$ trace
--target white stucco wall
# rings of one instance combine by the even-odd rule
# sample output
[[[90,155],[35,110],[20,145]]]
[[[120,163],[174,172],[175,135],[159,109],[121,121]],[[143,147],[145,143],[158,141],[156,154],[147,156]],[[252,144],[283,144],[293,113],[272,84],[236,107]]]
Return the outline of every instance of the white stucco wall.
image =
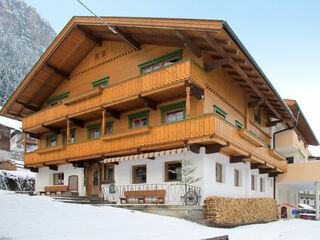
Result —
[[[68,185],[68,182],[69,176],[73,175],[77,175],[78,177],[78,191],[80,196],[84,196],[85,195],[84,176],[84,168],[75,168],[70,164],[66,165],[59,165],[58,167],[58,171],[51,170],[50,171],[48,167],[40,168],[39,167],[39,171],[36,175],[35,180],[35,190],[36,192],[43,191],[45,186],[53,186],[53,174],[58,173],[64,173],[64,185]]]

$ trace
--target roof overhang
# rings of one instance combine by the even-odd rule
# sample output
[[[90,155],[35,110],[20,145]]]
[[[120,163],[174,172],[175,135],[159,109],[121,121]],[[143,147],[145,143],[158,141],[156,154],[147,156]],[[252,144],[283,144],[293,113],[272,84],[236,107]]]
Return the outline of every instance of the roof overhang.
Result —
[[[48,48],[9,99],[0,112],[1,115],[20,120],[30,114],[39,110],[45,101],[62,82],[74,77],[73,70],[95,46],[101,46],[102,41],[116,41],[128,43],[134,51],[138,51],[142,44],[147,44],[187,48],[197,56],[205,53],[216,68],[216,62],[228,72],[239,85],[247,91],[252,99],[264,107],[269,116],[285,121],[295,122],[296,120],[291,111],[287,106],[246,49],[225,21],[215,20],[176,19],[154,18],[101,17],[119,34],[116,34],[95,17],[73,17]]]

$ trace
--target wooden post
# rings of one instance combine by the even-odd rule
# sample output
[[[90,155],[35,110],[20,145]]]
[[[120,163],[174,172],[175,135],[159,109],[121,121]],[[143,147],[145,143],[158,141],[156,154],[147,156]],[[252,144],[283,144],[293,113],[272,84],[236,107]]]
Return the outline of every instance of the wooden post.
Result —
[[[190,99],[190,86],[186,86],[186,118],[190,118],[190,106],[191,108]]]
[[[27,153],[27,133],[24,133],[24,153]]]
[[[102,111],[102,129],[101,127],[102,131],[102,135],[105,135],[106,129],[106,111],[104,108]]]
[[[67,141],[66,141],[68,145],[70,142],[70,121],[71,120],[67,119]]]

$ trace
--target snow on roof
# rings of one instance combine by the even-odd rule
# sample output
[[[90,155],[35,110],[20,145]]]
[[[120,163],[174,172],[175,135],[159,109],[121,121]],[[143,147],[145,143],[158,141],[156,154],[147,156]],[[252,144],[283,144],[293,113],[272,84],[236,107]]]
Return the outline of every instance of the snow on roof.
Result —
[[[22,124],[21,121],[16,120],[1,116],[0,117],[0,124],[7,126],[7,127],[21,131]],[[0,111],[2,107],[3,106],[0,106]]]
[[[301,204],[303,203],[299,204],[298,205],[298,206],[305,209],[314,210],[314,208],[306,204]]]

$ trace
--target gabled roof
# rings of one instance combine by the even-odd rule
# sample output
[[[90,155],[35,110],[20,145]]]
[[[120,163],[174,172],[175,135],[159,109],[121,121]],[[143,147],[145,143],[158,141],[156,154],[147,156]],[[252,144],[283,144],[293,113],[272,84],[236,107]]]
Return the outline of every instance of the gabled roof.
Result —
[[[284,100],[291,110],[295,116],[297,116],[299,111],[300,111],[298,121],[297,127],[296,128],[299,133],[300,133],[307,143],[308,145],[312,145],[316,146],[320,144],[319,143],[308,122],[303,113],[296,100],[286,99],[284,99]]]
[[[216,61],[225,62],[221,66],[226,69],[238,84],[249,92],[252,99],[262,105],[270,116],[287,121],[295,122],[295,118],[292,113],[257,64],[225,21],[213,20],[176,19],[154,18],[101,17],[119,34],[115,34],[95,17],[73,17],[52,43],[12,95],[0,112],[1,115],[22,120],[25,116],[39,110],[41,106],[59,85],[63,81],[74,77],[72,71],[96,45],[101,46],[102,41],[116,41],[128,43],[134,50],[139,51],[142,44],[149,44],[180,47],[186,47],[196,55],[201,55],[203,51],[207,52],[212,63]]]

